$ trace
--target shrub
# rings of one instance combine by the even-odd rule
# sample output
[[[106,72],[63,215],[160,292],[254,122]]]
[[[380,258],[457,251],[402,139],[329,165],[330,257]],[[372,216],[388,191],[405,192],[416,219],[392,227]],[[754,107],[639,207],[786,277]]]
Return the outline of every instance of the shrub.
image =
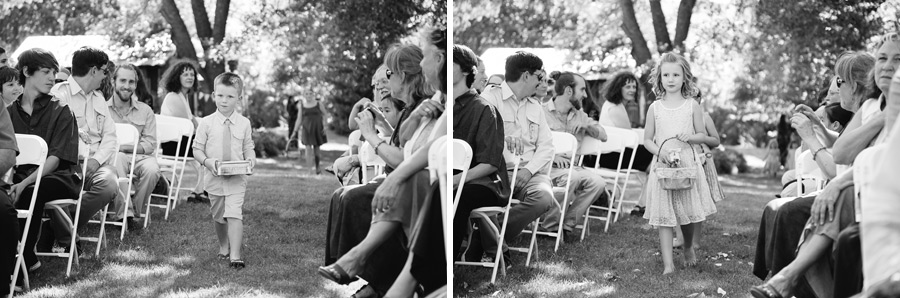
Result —
[[[282,155],[286,144],[285,137],[270,131],[253,131],[252,136],[255,146],[255,150],[257,157],[272,157]]]
[[[738,173],[744,173],[748,172],[749,168],[745,159],[742,154],[732,149],[727,148],[723,150],[713,150],[713,157],[718,174],[731,174],[736,167]]]

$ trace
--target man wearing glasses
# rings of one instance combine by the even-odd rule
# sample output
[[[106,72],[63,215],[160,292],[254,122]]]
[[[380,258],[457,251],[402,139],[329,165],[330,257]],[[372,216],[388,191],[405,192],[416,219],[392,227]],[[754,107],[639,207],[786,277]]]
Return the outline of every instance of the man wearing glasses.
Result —
[[[505,146],[503,154],[507,164],[508,174],[512,175],[515,164],[514,156],[521,156],[517,177],[509,177],[514,183],[514,197],[521,202],[512,207],[510,211],[505,238],[505,243],[514,240],[528,224],[549,210],[553,201],[551,182],[547,167],[554,157],[554,150],[551,133],[540,102],[532,96],[546,74],[542,69],[543,63],[539,57],[531,53],[520,51],[507,58],[506,65],[506,80],[495,87],[487,87],[481,95],[487,102],[496,107],[504,123]],[[492,255],[496,253],[496,240],[499,235],[482,235],[485,251]],[[510,263],[508,251],[503,253],[508,267]],[[491,229],[480,229],[483,233],[488,234]]]
[[[83,47],[75,51],[72,62],[72,75],[64,82],[57,84],[51,89],[50,94],[63,103],[67,104],[75,116],[81,141],[89,145],[89,152],[79,152],[85,160],[86,171],[85,191],[78,226],[83,227],[91,217],[114,199],[118,190],[116,170],[113,165],[117,144],[114,120],[110,117],[106,101],[99,90],[102,82],[108,75],[111,70],[107,66],[109,59],[106,53],[98,49],[89,47]],[[69,241],[69,237],[64,236],[58,238],[59,242],[64,245]]]

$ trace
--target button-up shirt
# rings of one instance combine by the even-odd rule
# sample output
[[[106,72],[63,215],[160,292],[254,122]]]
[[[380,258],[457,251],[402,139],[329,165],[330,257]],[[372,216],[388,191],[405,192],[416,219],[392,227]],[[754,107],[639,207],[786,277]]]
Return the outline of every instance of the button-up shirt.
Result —
[[[61,161],[54,172],[67,173],[74,173],[72,167],[78,163],[78,135],[75,120],[71,111],[66,105],[48,95],[43,95],[36,98],[33,103],[31,114],[27,113],[21,106],[21,100],[14,101],[7,109],[15,133],[35,135],[43,139],[48,145],[48,156],[55,156]],[[26,170],[22,173],[23,178],[31,173]]]
[[[598,123],[587,115],[584,111],[571,108],[566,114],[562,114],[555,106],[555,102],[551,100],[544,105],[544,111],[549,127],[551,131],[569,133],[575,136],[579,143],[581,143],[586,133],[573,133],[576,126],[590,126],[599,127]]]
[[[101,92],[97,89],[87,94],[72,76],[66,81],[56,85],[51,89],[50,94],[62,103],[67,104],[70,110],[74,113],[79,130],[87,133],[90,140],[90,152],[88,156],[98,161],[101,165],[110,164],[115,160],[111,158],[116,152],[117,144],[115,124],[109,115],[109,111]]]
[[[251,133],[251,124],[249,120],[235,111],[228,117],[217,111],[210,115],[201,119],[197,129],[192,149],[205,153],[208,158],[222,160],[224,156],[223,146],[222,146],[226,121],[230,123],[231,138],[230,147],[232,160],[247,160],[255,158],[254,145]],[[206,189],[210,194],[219,195],[230,195],[245,192],[246,186],[246,175],[219,176],[205,175]]]
[[[553,158],[554,150],[552,142],[552,137],[541,103],[536,99],[530,97],[519,100],[505,81],[499,86],[488,88],[482,93],[482,97],[490,104],[496,107],[504,122],[504,136],[520,137],[523,141],[524,150],[520,166],[529,170],[532,174],[547,173],[546,166]],[[503,154],[509,170],[514,168],[514,155],[504,146]]]
[[[152,154],[157,147],[156,128],[156,123],[155,116],[151,107],[144,103],[137,100],[136,96],[132,96],[131,100],[126,103],[128,107],[124,113],[120,114],[113,102],[119,99],[115,96],[108,101],[107,100],[109,112],[115,123],[128,124],[135,126],[140,134],[140,138],[135,150],[139,147],[143,149],[143,154],[148,155]]]

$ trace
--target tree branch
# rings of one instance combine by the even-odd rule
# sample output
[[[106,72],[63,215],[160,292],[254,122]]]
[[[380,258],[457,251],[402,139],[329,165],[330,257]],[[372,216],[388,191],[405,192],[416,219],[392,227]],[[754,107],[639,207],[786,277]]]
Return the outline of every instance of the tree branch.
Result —
[[[642,65],[649,61],[651,57],[650,51],[648,47],[645,39],[636,20],[633,0],[619,0],[621,11],[622,11],[623,19],[622,29],[632,42],[632,56],[638,65]]]
[[[212,37],[212,28],[209,19],[208,14],[206,10],[205,5],[203,0],[191,0],[191,4],[198,36],[201,42],[204,51],[208,51],[210,47],[210,40]]]
[[[679,7],[676,24],[674,46],[677,50],[683,53],[685,50],[684,42],[688,35],[692,15],[692,11],[696,3],[696,0],[682,0]]]
[[[162,0],[160,7],[160,12],[166,21],[171,27],[171,38],[176,47],[176,56],[180,58],[189,58],[187,59],[197,60],[197,55],[192,43],[186,26],[174,1],[175,0]]]
[[[224,39],[226,30],[226,24],[229,12],[230,4],[230,0],[217,0],[215,12],[215,20],[214,27],[212,32],[213,44],[219,45]]]
[[[660,0],[650,0],[650,5],[652,18],[657,44],[657,49],[659,53],[665,53],[672,50],[672,42],[668,32],[665,17],[661,7]]]

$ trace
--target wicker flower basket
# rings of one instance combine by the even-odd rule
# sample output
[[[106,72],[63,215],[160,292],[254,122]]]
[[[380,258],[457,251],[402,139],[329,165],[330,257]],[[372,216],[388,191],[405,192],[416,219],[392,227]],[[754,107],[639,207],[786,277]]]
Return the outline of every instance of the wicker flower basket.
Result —
[[[655,169],[661,187],[666,190],[683,190],[691,188],[694,180],[698,178],[698,170],[696,166],[700,164],[696,162],[694,167],[679,167],[678,164],[672,165],[667,164],[660,161],[660,166]],[[661,152],[666,142],[676,138],[669,138],[662,143],[659,148]],[[696,152],[691,145],[690,147],[692,151],[692,156],[696,157]]]

